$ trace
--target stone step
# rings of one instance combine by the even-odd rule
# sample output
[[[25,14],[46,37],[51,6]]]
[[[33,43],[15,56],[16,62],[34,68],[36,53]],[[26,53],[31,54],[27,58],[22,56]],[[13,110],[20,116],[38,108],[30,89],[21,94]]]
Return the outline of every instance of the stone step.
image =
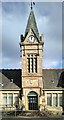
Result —
[[[18,115],[23,116],[41,116],[39,117],[43,116],[47,116],[45,112],[35,111],[26,111],[24,112],[25,111],[22,112]]]
[[[15,116],[32,116],[36,117],[37,116],[41,117],[44,116],[44,117],[51,116],[51,113],[48,111],[43,111],[45,110],[40,111],[36,110],[24,111],[19,111],[21,110],[17,111],[12,111],[6,112],[6,115],[8,115],[12,116],[10,115]],[[4,115],[4,114],[3,113],[3,115]]]

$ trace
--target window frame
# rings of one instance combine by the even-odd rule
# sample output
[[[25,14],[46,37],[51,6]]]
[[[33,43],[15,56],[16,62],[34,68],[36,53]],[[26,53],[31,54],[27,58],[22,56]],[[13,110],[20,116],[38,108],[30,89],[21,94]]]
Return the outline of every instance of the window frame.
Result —
[[[30,73],[37,73],[37,54],[27,54],[27,72]]]

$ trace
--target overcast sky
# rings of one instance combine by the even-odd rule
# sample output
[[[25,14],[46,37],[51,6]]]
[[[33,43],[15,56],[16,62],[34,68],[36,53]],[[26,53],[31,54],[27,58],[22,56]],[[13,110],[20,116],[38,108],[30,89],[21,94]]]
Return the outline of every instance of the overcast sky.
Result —
[[[0,17],[2,14],[2,21],[0,18],[0,27],[2,23],[2,52],[0,49],[0,57],[2,54],[2,65],[1,62],[1,58],[0,61],[0,68],[21,68],[20,48],[19,44],[20,40],[20,35],[23,34],[24,34],[28,18],[30,11],[30,3],[22,2],[21,3],[11,2],[12,3],[8,2],[10,3],[2,3],[2,12],[1,9],[1,3],[0,6]],[[44,35],[44,46],[43,57],[42,68],[59,68],[63,67],[62,64],[62,3],[60,2],[55,3],[53,2],[44,3],[44,2],[39,3],[36,2],[34,7],[33,5],[33,8],[37,24],[40,35],[43,33]],[[1,27],[0,29],[1,31]]]

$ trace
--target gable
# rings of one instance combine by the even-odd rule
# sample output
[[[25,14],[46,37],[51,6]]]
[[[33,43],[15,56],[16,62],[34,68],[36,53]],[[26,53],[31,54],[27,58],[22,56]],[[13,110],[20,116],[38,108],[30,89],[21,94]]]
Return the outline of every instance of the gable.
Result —
[[[24,39],[23,43],[25,44],[31,44],[28,42],[30,41],[28,40],[30,36],[34,36],[35,40],[33,43],[30,43],[32,44],[36,44],[39,43],[39,39],[38,38],[34,32],[33,29],[30,28],[25,38]]]

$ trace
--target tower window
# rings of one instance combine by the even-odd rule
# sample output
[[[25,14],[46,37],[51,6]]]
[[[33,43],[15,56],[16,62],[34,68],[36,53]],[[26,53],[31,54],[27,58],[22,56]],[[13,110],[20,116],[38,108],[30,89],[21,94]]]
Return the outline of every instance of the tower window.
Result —
[[[35,73],[33,72],[37,73],[37,56],[35,55],[29,54],[31,55],[27,55],[27,71],[30,73]]]
[[[28,63],[27,67],[29,74],[30,72],[30,58],[27,58],[27,63]]]
[[[32,72],[34,72],[33,69],[34,69],[33,66],[33,58],[31,58],[32,69],[31,67]]]
[[[37,58],[38,57],[34,58],[35,65],[34,66],[36,74],[37,72]]]

